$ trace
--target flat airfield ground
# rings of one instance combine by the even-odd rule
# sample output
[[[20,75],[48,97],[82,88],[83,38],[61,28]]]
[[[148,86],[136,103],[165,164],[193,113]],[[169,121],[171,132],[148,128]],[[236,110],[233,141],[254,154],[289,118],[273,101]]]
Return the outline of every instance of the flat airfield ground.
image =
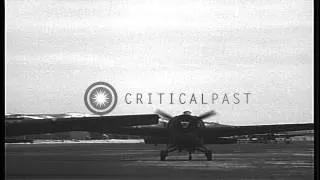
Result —
[[[192,161],[188,161],[188,156],[186,152],[169,154],[167,161],[160,161],[159,151],[166,146],[153,147],[153,145],[139,144],[109,144],[105,143],[87,144],[82,143],[64,144],[6,144],[6,153],[5,158],[6,168],[6,179],[97,179],[194,179],[261,179],[314,179],[314,146],[312,142],[311,143],[281,144],[240,144],[208,145],[207,147],[214,151],[213,161],[207,161],[203,154],[194,154]]]

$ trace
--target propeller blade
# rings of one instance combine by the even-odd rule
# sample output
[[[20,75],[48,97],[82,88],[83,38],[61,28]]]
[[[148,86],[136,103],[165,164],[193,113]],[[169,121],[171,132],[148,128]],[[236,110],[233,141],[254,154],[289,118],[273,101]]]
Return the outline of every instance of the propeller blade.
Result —
[[[160,110],[157,110],[156,113],[162,117],[169,120],[173,118],[172,116]]]
[[[213,116],[217,114],[214,110],[207,112],[199,116],[197,116],[201,119],[205,119],[209,117]]]
[[[159,123],[160,124],[164,127],[167,127],[168,123],[168,121],[166,120],[160,120]]]

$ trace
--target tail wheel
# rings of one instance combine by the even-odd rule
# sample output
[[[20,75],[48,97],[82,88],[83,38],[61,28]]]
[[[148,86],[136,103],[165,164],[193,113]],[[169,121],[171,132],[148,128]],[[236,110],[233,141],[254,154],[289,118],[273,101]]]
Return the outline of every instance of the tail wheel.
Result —
[[[161,161],[165,161],[166,160],[167,152],[168,151],[161,151],[160,154],[160,159]]]
[[[212,151],[210,150],[209,149],[206,153],[207,160],[210,161],[212,160]]]

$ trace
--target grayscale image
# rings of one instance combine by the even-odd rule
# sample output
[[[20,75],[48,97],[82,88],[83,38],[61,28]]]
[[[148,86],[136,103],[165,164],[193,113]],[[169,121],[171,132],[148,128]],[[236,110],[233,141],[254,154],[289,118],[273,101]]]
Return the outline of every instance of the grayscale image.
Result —
[[[228,180],[249,179],[314,179],[313,48],[313,0],[279,0],[263,1],[241,0],[179,0],[173,1],[161,0],[5,0],[5,179],[89,179],[152,179],[156,180],[169,179],[224,179]]]

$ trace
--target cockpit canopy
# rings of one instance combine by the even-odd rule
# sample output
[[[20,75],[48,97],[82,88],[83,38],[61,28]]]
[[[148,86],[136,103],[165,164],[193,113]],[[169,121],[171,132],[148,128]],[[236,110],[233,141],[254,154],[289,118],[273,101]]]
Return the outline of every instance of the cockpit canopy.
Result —
[[[185,111],[184,110],[183,115],[191,115],[191,112],[189,111]]]

